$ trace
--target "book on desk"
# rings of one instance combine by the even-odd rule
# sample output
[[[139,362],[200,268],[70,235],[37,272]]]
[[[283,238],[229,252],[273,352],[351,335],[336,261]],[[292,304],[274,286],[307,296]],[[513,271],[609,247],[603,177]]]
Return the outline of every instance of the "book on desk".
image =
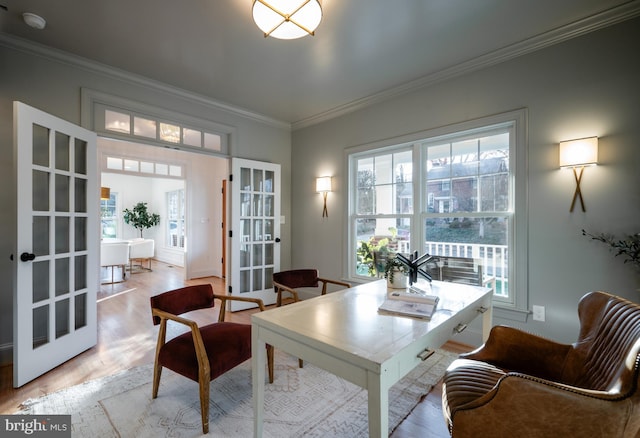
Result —
[[[379,308],[379,312],[397,315],[409,316],[424,319],[430,319],[435,311],[439,300],[438,296],[429,294],[424,290],[413,286],[404,290],[393,290],[387,294],[387,298]]]

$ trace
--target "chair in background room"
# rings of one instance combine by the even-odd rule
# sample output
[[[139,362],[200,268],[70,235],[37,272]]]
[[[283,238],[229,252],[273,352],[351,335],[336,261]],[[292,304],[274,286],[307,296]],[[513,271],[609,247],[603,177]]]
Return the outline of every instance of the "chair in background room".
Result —
[[[278,307],[289,302],[296,302],[300,300],[297,288],[318,288],[320,283],[322,283],[321,295],[327,294],[327,284],[332,284],[348,288],[352,287],[349,283],[341,281],[328,279],[319,277],[317,269],[297,269],[293,270],[283,271],[273,274],[273,282],[274,290],[277,294],[277,305]],[[290,294],[290,297],[283,297],[284,293]]]
[[[100,265],[104,268],[111,268],[111,282],[103,282],[102,284],[110,284],[117,283],[114,280],[114,268],[121,268],[122,272],[122,279],[117,282],[121,282],[126,280],[126,273],[125,268],[129,261],[129,244],[126,242],[120,242],[116,243],[101,243],[100,258]]]
[[[228,300],[247,301],[256,303],[262,312],[265,308],[261,299],[257,299],[214,294],[212,286],[208,283],[181,288],[150,297],[151,308],[154,326],[160,324],[155,357],[152,398],[157,398],[162,368],[165,367],[194,381],[199,383],[200,401],[203,433],[207,435],[209,428],[209,407],[210,381],[230,370],[251,357],[251,325],[224,321]],[[199,327],[195,321],[179,316],[184,313],[200,309],[214,308],[214,299],[221,300],[218,322]],[[189,327],[188,331],[166,342],[167,324],[168,319]],[[269,381],[273,383],[273,347],[267,345],[267,357]]]
[[[554,436],[589,437],[640,437],[640,394],[639,390],[640,338],[640,305],[603,292],[591,292],[581,299],[578,308],[580,330],[577,342],[570,344],[561,344],[510,327],[498,326],[493,328],[484,346],[455,360],[444,375],[442,395],[443,413],[453,437],[505,436],[532,437]]]
[[[151,271],[151,260],[154,256],[154,245],[155,243],[153,239],[135,239],[130,242],[129,263],[129,269],[131,273],[138,273],[145,270]],[[143,262],[148,262],[148,267],[143,266]],[[134,264],[134,262],[138,262],[138,264]],[[135,271],[134,268],[138,268]]]
[[[321,295],[327,294],[327,284],[332,284],[349,288],[351,287],[350,283],[341,281],[328,279],[319,277],[317,269],[296,269],[274,273],[272,277],[273,281],[274,290],[277,294],[277,307],[293,302],[300,301],[299,295],[296,289],[301,288],[318,288],[320,283],[322,283]],[[299,367],[303,368],[303,361],[299,358]],[[283,297],[283,294],[288,294],[288,297]]]

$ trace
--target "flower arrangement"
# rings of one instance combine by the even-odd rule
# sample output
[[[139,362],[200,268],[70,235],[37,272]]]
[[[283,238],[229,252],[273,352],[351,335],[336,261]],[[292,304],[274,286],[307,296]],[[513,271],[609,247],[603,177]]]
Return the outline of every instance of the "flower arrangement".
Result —
[[[593,234],[588,233],[583,228],[582,235],[587,236],[594,240],[607,244],[610,248],[611,251],[615,252],[615,256],[623,256],[624,260],[624,263],[631,263],[638,269],[640,269],[640,233],[627,235],[625,239],[617,239],[613,236],[605,233]]]

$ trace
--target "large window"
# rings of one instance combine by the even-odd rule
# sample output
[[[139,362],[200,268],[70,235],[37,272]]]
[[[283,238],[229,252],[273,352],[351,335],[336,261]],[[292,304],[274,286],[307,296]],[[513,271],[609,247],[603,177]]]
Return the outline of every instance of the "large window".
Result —
[[[434,255],[475,258],[482,264],[484,277],[496,279],[496,295],[503,298],[508,297],[508,272],[509,230],[514,211],[511,194],[509,165],[511,128],[507,126],[469,136],[462,134],[454,134],[446,138],[422,144],[421,151],[425,164],[422,180],[426,190],[426,207],[423,211],[423,219],[425,240],[419,252]]]
[[[349,231],[350,277],[355,280],[379,276],[389,255],[397,252],[473,258],[482,264],[485,279],[496,279],[495,299],[505,305],[523,310],[526,306],[526,284],[523,271],[516,281],[516,265],[526,263],[526,201],[525,178],[516,186],[516,172],[525,172],[525,111],[511,113],[432,132],[380,148],[362,148],[349,154],[350,190],[350,227]]]

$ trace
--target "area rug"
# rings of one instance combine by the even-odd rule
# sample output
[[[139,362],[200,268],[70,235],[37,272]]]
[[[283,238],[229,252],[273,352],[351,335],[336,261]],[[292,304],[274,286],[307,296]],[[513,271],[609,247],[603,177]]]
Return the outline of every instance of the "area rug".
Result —
[[[122,438],[195,437],[202,435],[197,383],[164,369],[157,399],[151,400],[152,365],[145,365],[111,376],[95,380],[35,399],[24,401],[19,414],[72,414],[72,437],[118,437]],[[272,438],[296,437],[368,437],[367,396],[366,391],[307,362],[300,369],[296,358],[276,350],[275,381],[265,387],[264,436]],[[250,360],[211,382],[210,411],[210,435],[221,437],[253,437],[253,418],[251,372]],[[438,351],[392,387],[389,394],[389,434],[393,431],[440,379],[456,355],[442,350]]]

